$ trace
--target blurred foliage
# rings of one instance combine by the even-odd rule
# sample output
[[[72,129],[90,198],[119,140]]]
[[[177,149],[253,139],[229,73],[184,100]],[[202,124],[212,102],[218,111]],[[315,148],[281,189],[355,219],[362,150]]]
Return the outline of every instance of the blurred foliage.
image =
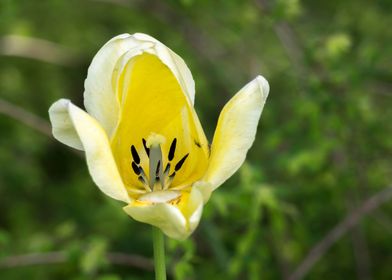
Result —
[[[145,32],[159,39],[183,57],[191,69],[196,83],[196,108],[210,140],[220,111],[230,97],[248,81],[261,72],[270,81],[271,91],[264,110],[255,144],[250,151],[246,163],[237,174],[216,191],[206,206],[200,226],[190,239],[180,242],[171,240],[167,242],[168,264],[173,279],[286,279],[318,241],[362,201],[391,184],[392,172],[392,2],[387,0],[373,1],[357,0],[335,1],[285,0],[225,1],[187,0],[148,1],[134,0],[53,0],[33,1],[1,0],[0,8],[0,98],[18,106],[44,119],[48,119],[47,108],[57,99],[65,96],[81,106],[84,80],[89,63],[96,52],[109,38],[121,33]],[[133,221],[124,214],[119,203],[105,197],[92,183],[83,159],[63,145],[16,120],[0,114],[0,262],[11,256],[34,253],[62,252],[62,259],[57,263],[0,267],[0,279],[153,279],[153,271],[144,268],[115,264],[105,257],[110,252],[119,252],[151,258],[152,254],[150,227]],[[305,279],[392,279],[392,204],[388,203],[362,220],[360,224],[336,243],[309,272]],[[8,34],[46,40],[62,51],[53,53],[53,49],[44,52],[45,57],[54,56],[49,62],[33,56],[43,50],[36,40],[22,53],[10,55],[20,49],[7,46]]]

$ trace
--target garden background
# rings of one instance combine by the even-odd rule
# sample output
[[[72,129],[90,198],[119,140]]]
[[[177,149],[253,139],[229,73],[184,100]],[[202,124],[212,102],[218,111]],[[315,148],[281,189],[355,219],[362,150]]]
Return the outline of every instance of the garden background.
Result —
[[[0,279],[91,279],[108,280],[153,278],[151,227],[130,219],[121,209],[122,204],[103,195],[90,179],[83,156],[53,139],[48,121],[48,108],[58,98],[68,98],[82,107],[83,84],[90,61],[101,46],[113,36],[123,33],[143,32],[156,37],[185,59],[196,81],[196,108],[207,135],[211,141],[219,113],[224,104],[248,81],[260,73],[269,80],[271,89],[259,126],[256,140],[243,167],[214,194],[205,208],[201,222],[195,233],[184,242],[167,240],[167,262],[171,279],[392,279],[392,2],[388,0],[370,1],[361,0],[329,1],[293,0],[216,1],[198,0],[167,1],[115,0],[46,0],[40,1],[0,0]]]

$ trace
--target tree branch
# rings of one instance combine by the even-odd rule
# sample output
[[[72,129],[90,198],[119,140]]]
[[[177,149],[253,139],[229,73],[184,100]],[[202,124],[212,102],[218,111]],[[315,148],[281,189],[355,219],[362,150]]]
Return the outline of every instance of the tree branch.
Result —
[[[13,268],[28,266],[38,265],[57,264],[65,263],[69,260],[66,252],[62,251],[54,251],[56,252],[40,253],[35,253],[12,256],[0,259],[0,269]],[[106,257],[108,262],[114,265],[128,266],[138,268],[143,270],[152,271],[154,268],[152,260],[148,258],[142,256],[122,253],[118,252],[107,252]]]
[[[65,66],[71,66],[77,64],[81,59],[80,55],[77,54],[71,50],[61,45],[47,40],[28,37],[21,36],[17,35],[8,35],[0,37],[0,55],[13,56],[23,57],[60,65]]]
[[[351,212],[338,224],[331,230],[329,231],[327,235],[310,250],[308,254],[288,279],[289,280],[296,280],[303,279],[304,277],[324,254],[330,249],[332,245],[336,243],[344,234],[358,224],[363,217],[382,205],[388,201],[392,198],[392,186],[389,186],[371,197],[364,202],[355,210]]]
[[[0,113],[12,118],[38,131],[47,136],[52,137],[51,129],[49,123],[44,119],[26,110],[7,101],[0,99]]]
[[[52,135],[50,123],[45,119],[38,116],[30,112],[19,106],[13,104],[0,98],[0,114],[2,114],[20,122],[47,136],[52,139],[54,139]],[[83,153],[77,150],[70,148],[70,152],[71,151],[79,157],[84,157]]]

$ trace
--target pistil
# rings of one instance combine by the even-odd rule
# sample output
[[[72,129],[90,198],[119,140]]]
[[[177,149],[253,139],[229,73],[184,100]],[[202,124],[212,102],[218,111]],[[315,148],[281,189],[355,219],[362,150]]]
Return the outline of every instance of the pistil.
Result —
[[[168,154],[166,167],[164,168],[164,163],[162,155],[161,145],[165,142],[165,138],[163,136],[156,134],[151,134],[146,141],[143,137],[142,141],[145,152],[149,159],[149,176],[147,177],[141,165],[140,157],[134,145],[131,146],[131,153],[133,160],[131,164],[133,171],[138,177],[138,181],[142,183],[147,192],[153,192],[170,189],[169,188],[176,174],[181,168],[189,155],[189,152],[184,156],[174,165],[171,161],[174,159],[177,142],[177,138],[174,138],[170,146]],[[171,166],[174,166],[174,171],[170,174]]]

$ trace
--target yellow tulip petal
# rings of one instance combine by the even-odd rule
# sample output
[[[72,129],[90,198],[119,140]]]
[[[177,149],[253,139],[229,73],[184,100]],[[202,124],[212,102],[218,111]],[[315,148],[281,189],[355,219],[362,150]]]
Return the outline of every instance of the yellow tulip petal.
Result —
[[[190,185],[203,176],[207,167],[209,153],[208,148],[208,143],[194,109],[185,95],[170,68],[161,61],[159,57],[148,53],[144,53],[133,58],[124,69],[121,75],[123,81],[123,92],[119,94],[122,98],[121,115],[118,126],[111,141],[113,153],[125,185],[129,188],[137,186],[137,189],[144,189],[143,185],[138,181],[138,177],[132,169],[132,156],[130,150],[133,145],[141,159],[141,164],[145,174],[149,174],[148,160],[142,140],[147,140],[153,133],[164,137],[161,147],[163,156],[162,169],[168,164],[168,153],[173,139],[177,141],[174,157],[171,163],[171,175],[174,171],[174,166],[185,156],[189,154],[185,162],[177,172],[172,182],[172,187],[182,188]]]
[[[49,109],[49,115],[52,126],[52,133],[55,139],[71,147],[79,150],[83,150],[83,146],[73,124],[70,118],[68,110],[68,104],[70,101],[65,99],[61,99],[54,103]]]
[[[61,138],[62,133],[58,134],[59,128],[64,127],[69,131],[67,135],[72,135],[79,138],[78,144],[81,144],[86,154],[88,168],[93,180],[103,193],[115,199],[129,203],[131,200],[128,195],[121,178],[114,160],[107,135],[98,122],[84,111],[74,105],[68,100],[62,99],[53,104],[50,110],[50,117],[54,131],[55,137],[57,136],[60,141],[68,145],[71,143],[68,138]],[[73,143],[78,142],[74,138]]]
[[[154,38],[146,34],[140,33],[135,33],[134,37],[140,41],[153,42],[155,43],[154,48],[151,49],[152,53],[159,57],[165,65],[166,65],[170,68],[174,75],[177,79],[183,91],[188,97],[192,105],[194,104],[195,94],[195,83],[192,76],[191,72],[182,58],[179,56],[169,48]]]
[[[124,208],[124,211],[133,218],[138,221],[153,225],[159,228],[168,236],[174,239],[182,240],[188,237],[196,228],[200,220],[203,207],[203,199],[201,193],[196,189],[192,189],[191,192],[185,191],[181,191],[178,196],[165,202],[160,201],[171,197],[170,194],[166,196],[165,192],[161,192],[162,200],[156,194],[152,201],[144,200],[136,200],[132,202]]]
[[[88,113],[98,120],[108,134],[110,136],[117,123],[118,118],[119,106],[112,83],[112,78],[116,63],[123,54],[132,49],[139,47],[139,41],[134,39],[130,34],[123,34],[113,38],[104,45],[98,52],[93,59],[91,64],[89,67],[87,77],[85,81],[84,104]],[[151,45],[144,47],[150,47]]]
[[[207,183],[208,191],[204,190],[203,194],[206,201],[210,192],[214,190],[237,171],[244,161],[247,153],[254,141],[259,120],[267,97],[269,92],[269,87],[268,83],[262,76],[258,76],[239,91],[224,107],[219,117],[211,148],[211,153],[209,165],[206,174],[202,180]]]
[[[110,137],[115,129],[119,119],[119,115],[120,105],[116,95],[118,73],[122,71],[121,66],[125,66],[134,56],[138,55],[142,52],[148,52],[156,55],[170,68],[180,85],[192,104],[194,99],[194,82],[191,73],[183,60],[171,50],[157,40],[145,34],[138,33],[133,35],[125,34],[120,35],[113,38],[102,47],[95,56],[88,70],[88,74],[85,81],[84,104],[88,113],[98,120]]]

